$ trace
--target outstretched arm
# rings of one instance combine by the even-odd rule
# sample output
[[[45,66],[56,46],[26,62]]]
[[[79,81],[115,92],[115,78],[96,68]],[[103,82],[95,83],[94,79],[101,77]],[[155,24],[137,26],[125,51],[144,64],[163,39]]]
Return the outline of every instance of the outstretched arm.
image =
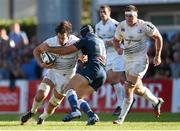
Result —
[[[79,50],[73,45],[72,45],[65,47],[49,47],[48,44],[43,44],[45,45],[40,46],[41,49],[51,53],[62,55],[64,55],[76,52],[77,51]]]

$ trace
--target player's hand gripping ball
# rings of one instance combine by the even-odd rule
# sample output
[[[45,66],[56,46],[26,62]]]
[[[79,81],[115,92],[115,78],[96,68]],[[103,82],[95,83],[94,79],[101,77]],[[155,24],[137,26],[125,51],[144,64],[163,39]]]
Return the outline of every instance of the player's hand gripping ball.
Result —
[[[56,60],[56,56],[52,54],[47,52],[43,52],[42,54],[41,52],[41,58],[44,64],[45,63],[48,65],[53,65],[54,64]]]

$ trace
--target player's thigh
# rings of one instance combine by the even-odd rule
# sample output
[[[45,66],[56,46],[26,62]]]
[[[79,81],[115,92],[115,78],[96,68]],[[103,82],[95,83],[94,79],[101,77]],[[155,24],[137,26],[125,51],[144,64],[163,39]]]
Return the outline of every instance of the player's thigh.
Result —
[[[67,84],[64,89],[64,92],[66,92],[70,89],[78,90],[79,88],[88,86],[89,84],[88,80],[83,76],[79,74],[76,74],[76,75],[72,77],[72,78]]]
[[[53,87],[54,89],[54,85],[55,86],[53,82],[47,78],[44,78],[40,84],[38,88],[38,90],[36,94],[35,98],[37,101],[41,101],[46,98],[49,93],[49,92]]]
[[[138,78],[139,80],[138,76],[133,75],[126,73],[126,78],[127,80],[125,81],[128,81],[134,85],[135,87],[138,82]]]
[[[142,82],[141,78],[139,78],[134,91],[135,93],[136,94],[140,96],[142,96],[144,94],[145,90],[145,89]]]
[[[54,96],[58,99],[60,100],[64,99],[64,94],[59,93],[55,88],[53,91]]]
[[[143,86],[142,80],[141,77],[137,76],[130,75],[126,74],[127,80],[126,82],[128,82],[132,84],[132,87],[129,88],[134,88],[134,92],[138,95],[141,95],[139,96],[143,95],[143,94],[145,90]]]
[[[51,82],[53,81],[47,78],[44,78],[42,81],[42,83],[44,83],[48,85],[52,88],[56,87],[55,86],[53,82]]]
[[[123,72],[120,72],[120,81],[123,82],[127,79],[126,78],[125,71],[121,71]]]
[[[94,91],[94,89],[90,86],[85,86],[87,87],[82,87],[77,89],[76,92],[79,99],[86,98],[90,96]]]
[[[144,76],[148,68],[148,64],[149,65],[146,59],[144,58],[143,60],[143,57],[141,61],[141,59],[139,60],[140,59],[136,60],[127,60],[125,64],[126,65],[125,68],[126,74],[128,74],[134,76],[140,77],[142,79]]]
[[[112,71],[112,69],[108,71],[107,74],[107,81],[112,84],[119,82],[120,82],[121,75],[120,72],[116,72]]]
[[[56,82],[55,78],[56,80],[56,73],[57,75],[56,70],[52,69],[48,69],[48,70],[43,79],[42,82],[47,84],[51,86],[51,87],[55,87]]]

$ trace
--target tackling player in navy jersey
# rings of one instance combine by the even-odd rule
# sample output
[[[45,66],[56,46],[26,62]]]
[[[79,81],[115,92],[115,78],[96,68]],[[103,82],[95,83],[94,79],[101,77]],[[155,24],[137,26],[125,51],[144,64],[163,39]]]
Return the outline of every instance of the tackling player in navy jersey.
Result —
[[[71,113],[64,117],[63,121],[65,122],[70,121],[73,119],[81,116],[81,112],[78,110],[80,109],[86,113],[89,117],[89,120],[87,121],[87,125],[94,125],[99,119],[97,115],[91,109],[88,104],[83,98],[84,98],[92,94],[93,92],[98,90],[98,88],[102,86],[106,79],[106,72],[104,68],[105,65],[106,55],[105,47],[102,40],[97,37],[94,33],[93,29],[90,25],[86,25],[81,28],[80,33],[82,39],[74,44],[67,47],[60,47],[52,48],[46,45],[42,45],[41,48],[42,49],[55,54],[64,55],[75,52],[78,50],[82,51],[83,55],[87,55],[88,59],[84,66],[82,70],[78,72],[77,73],[69,82],[66,86],[64,90],[64,91],[72,109]],[[79,102],[79,108],[78,105],[78,100]]]

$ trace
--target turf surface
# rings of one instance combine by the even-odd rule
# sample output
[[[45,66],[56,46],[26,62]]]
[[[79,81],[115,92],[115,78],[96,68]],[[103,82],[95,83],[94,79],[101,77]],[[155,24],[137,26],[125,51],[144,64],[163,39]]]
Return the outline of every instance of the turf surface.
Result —
[[[84,115],[80,119],[65,123],[61,121],[63,117],[66,114],[55,114],[46,120],[44,124],[42,125],[36,125],[36,120],[38,116],[39,115],[37,115],[27,123],[23,124],[25,125],[20,125],[20,116],[22,115],[12,114],[1,114],[0,117],[0,130],[65,130],[94,130],[180,130],[180,113],[173,113],[175,114],[169,113],[163,113],[159,119],[155,118],[152,113],[130,113],[127,118],[123,125],[114,125],[113,126],[112,121],[116,119],[117,117],[110,114],[105,113],[102,113],[98,114],[100,118],[100,122],[96,123],[96,125],[92,126],[86,126],[87,117],[83,114]]]

